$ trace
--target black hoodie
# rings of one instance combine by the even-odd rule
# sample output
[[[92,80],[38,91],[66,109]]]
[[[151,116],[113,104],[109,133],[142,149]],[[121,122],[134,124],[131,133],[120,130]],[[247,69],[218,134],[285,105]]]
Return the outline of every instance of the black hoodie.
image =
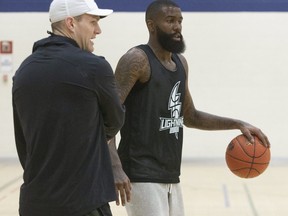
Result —
[[[115,79],[110,65],[104,58],[85,51],[81,50],[75,41],[65,37],[53,35],[34,43],[33,52],[21,65],[13,78],[13,106],[15,137],[18,156],[24,171],[23,177],[24,181],[20,191],[20,215],[25,216],[79,216],[89,212],[106,203],[115,200],[115,190],[110,158],[107,144],[107,140],[116,135],[124,122],[124,109],[120,102],[116,88]]]

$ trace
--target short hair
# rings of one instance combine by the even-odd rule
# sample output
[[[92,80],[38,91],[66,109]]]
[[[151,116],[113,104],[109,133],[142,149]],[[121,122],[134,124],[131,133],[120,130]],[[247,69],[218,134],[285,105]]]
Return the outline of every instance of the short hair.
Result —
[[[145,19],[146,21],[150,19],[154,20],[157,15],[161,10],[164,7],[175,7],[180,8],[179,5],[174,2],[170,0],[156,0],[149,4],[146,10]]]
[[[62,20],[57,22],[51,23],[51,26],[52,32],[59,31],[63,28],[64,22],[64,20]],[[73,17],[75,20],[79,22],[79,20],[80,22],[83,16],[83,15],[84,14]]]

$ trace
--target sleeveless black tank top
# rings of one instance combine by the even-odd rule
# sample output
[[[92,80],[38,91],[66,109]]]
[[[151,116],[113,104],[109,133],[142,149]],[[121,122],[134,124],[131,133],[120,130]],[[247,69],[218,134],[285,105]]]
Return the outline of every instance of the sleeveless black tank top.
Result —
[[[119,144],[118,151],[124,170],[132,182],[178,183],[179,181],[182,152],[183,130],[183,108],[185,93],[185,84],[186,76],[184,68],[177,54],[172,54],[172,60],[176,63],[177,71],[171,71],[165,68],[157,58],[150,47],[146,45],[137,46],[144,51],[149,59],[151,74],[149,81],[145,83],[136,83],[125,101],[126,111],[126,118],[125,123],[121,131],[121,139]]]

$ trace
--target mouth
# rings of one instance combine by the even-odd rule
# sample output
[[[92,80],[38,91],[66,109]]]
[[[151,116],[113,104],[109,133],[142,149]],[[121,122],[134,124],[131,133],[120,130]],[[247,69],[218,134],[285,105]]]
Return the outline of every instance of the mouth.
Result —
[[[94,45],[94,44],[93,40],[97,37],[94,37],[90,39],[91,44]]]
[[[182,35],[179,33],[177,33],[173,35],[172,39],[176,41],[181,41],[182,39]]]

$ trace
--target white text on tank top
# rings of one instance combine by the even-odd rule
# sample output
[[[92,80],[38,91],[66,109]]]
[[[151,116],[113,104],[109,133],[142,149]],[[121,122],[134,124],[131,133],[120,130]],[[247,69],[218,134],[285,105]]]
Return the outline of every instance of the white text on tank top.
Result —
[[[180,126],[182,129],[183,127],[183,116],[180,116],[182,103],[180,101],[181,93],[178,92],[178,91],[181,81],[178,81],[174,86],[171,91],[171,93],[168,102],[168,110],[170,110],[171,114],[171,118],[160,117],[160,126],[159,131],[168,130],[169,128],[169,133],[172,134],[174,133],[176,138],[178,139],[178,134]]]

